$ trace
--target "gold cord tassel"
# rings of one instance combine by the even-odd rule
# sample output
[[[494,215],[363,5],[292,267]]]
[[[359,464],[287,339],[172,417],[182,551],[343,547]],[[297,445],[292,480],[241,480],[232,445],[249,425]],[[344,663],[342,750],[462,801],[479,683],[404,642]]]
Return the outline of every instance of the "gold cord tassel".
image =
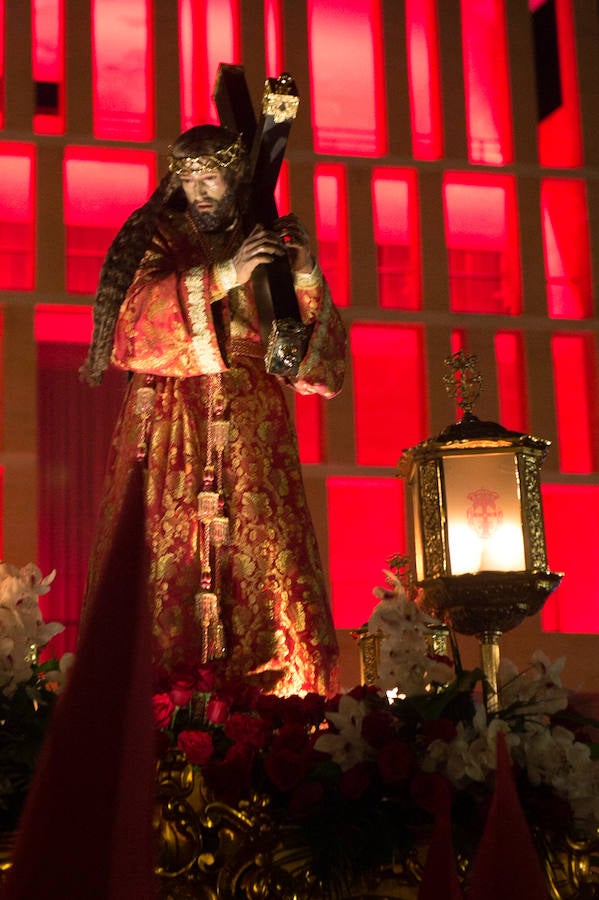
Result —
[[[156,394],[155,387],[155,379],[151,376],[146,376],[144,385],[136,389],[135,404],[135,411],[140,419],[140,426],[139,437],[137,445],[136,458],[140,461],[146,461],[148,453],[148,443],[151,419],[153,413]]]
[[[206,463],[203,474],[203,486],[198,495],[199,538],[198,543],[201,566],[200,588],[195,598],[196,616],[202,630],[202,663],[225,654],[224,630],[220,613],[219,597],[221,585],[222,546],[228,542],[229,532],[229,520],[225,513],[225,501],[223,491],[223,455],[227,444],[229,432],[229,421],[225,417],[226,400],[221,387],[221,375],[214,375],[210,380],[208,410]]]

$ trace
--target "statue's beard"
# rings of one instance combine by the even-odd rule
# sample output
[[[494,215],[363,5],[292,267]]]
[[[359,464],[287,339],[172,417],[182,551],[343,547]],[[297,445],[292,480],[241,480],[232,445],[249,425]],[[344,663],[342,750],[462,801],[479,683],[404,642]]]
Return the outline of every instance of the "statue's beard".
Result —
[[[195,222],[200,230],[208,232],[216,232],[225,230],[232,224],[236,216],[236,199],[234,191],[229,187],[221,198],[214,205],[210,210],[206,210],[198,209],[195,204],[191,204],[192,214]]]

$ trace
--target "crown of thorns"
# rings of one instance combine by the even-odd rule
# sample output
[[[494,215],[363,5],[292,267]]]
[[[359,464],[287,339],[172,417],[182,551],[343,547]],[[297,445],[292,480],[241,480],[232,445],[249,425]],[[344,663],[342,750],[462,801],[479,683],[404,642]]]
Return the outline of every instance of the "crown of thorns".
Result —
[[[197,156],[178,157],[173,154],[173,147],[169,147],[168,166],[171,173],[181,176],[186,176],[205,173],[216,169],[227,168],[237,165],[244,159],[245,152],[240,134],[236,141],[227,147],[211,153],[202,154]]]

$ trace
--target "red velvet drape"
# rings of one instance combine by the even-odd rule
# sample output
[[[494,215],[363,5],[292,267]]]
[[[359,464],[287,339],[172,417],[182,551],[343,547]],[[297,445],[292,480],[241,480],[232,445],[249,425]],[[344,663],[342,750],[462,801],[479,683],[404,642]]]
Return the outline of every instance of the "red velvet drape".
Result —
[[[126,375],[116,370],[107,372],[101,386],[93,389],[79,380],[78,371],[88,349],[83,344],[39,342],[38,349],[38,563],[44,575],[56,568],[57,574],[51,592],[41,603],[46,620],[59,621],[65,625],[65,632],[54,639],[51,648],[52,654],[58,656],[69,649],[74,651],[90,550],[102,488],[106,459],[113,427],[124,390]]]

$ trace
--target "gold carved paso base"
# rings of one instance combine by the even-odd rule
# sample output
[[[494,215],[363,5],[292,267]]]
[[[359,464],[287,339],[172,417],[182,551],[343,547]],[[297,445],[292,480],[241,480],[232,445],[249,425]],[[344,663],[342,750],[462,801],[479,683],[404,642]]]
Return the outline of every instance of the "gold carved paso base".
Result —
[[[270,815],[268,799],[256,795],[236,808],[211,800],[204,789],[200,773],[188,765],[180,752],[171,750],[160,763],[158,774],[158,797],[154,825],[160,851],[157,871],[159,883],[158,900],[332,900],[416,900],[428,847],[426,840],[417,841],[411,849],[360,881],[332,894],[324,891],[314,870],[314,861],[299,829],[281,822]],[[544,864],[550,900],[586,900],[599,896],[599,881],[591,866],[588,844],[568,842],[562,849],[547,848]],[[460,872],[468,872],[468,860],[459,859]]]
[[[158,770],[158,792],[154,823],[159,849],[157,872],[159,880],[158,900],[282,900],[318,900],[325,897],[314,871],[310,853],[299,828],[276,821],[269,813],[269,800],[256,796],[234,808],[212,800],[206,794],[200,773],[189,765],[179,751],[169,751],[160,763]],[[415,852],[400,866],[373,874],[368,883],[347,887],[342,896],[348,900],[373,900],[386,897],[390,900],[416,900],[422,863]]]
[[[454,576],[441,576],[427,579],[419,583],[424,589],[423,607],[429,613],[452,627],[458,634],[479,635],[491,632],[506,632],[518,626],[527,617],[539,612],[548,596],[560,583],[562,575],[547,571],[537,572],[484,572]]]

